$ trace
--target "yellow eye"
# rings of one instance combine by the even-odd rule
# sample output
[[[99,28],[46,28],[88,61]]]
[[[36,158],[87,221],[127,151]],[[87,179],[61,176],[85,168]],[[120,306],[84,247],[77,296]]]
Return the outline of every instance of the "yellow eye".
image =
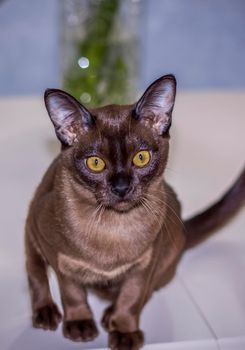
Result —
[[[141,151],[137,153],[136,154],[133,159],[133,164],[137,166],[138,167],[143,167],[147,165],[149,163],[150,159],[150,152],[145,150]]]
[[[100,158],[96,156],[92,156],[88,158],[87,157],[86,163],[87,167],[91,170],[95,172],[101,172],[105,167],[105,162]]]

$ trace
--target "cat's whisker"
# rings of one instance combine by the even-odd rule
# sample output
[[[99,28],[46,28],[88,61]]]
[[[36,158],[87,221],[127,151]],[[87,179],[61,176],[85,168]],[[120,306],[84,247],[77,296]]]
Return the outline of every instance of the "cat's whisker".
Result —
[[[148,195],[144,196],[144,198],[149,206],[156,212],[162,212],[162,207],[159,207],[159,204],[155,202],[154,204],[156,204],[156,207],[153,207],[152,203],[153,205],[153,203],[150,198],[149,198],[146,196]]]
[[[167,206],[165,202],[161,201],[162,202],[154,201],[156,200],[151,198],[150,201],[156,204],[156,205],[160,205],[159,204],[163,206],[164,208],[165,204]],[[168,216],[169,220],[174,224],[177,225],[177,222],[172,218]]]
[[[155,208],[153,208],[149,201],[148,202],[147,198],[143,197],[144,202],[146,207],[148,208],[151,213],[155,218],[158,222],[159,219],[157,215],[158,214],[162,213],[161,212]]]
[[[146,210],[147,214],[149,213],[151,217],[152,214],[155,218],[155,214],[151,212],[151,211],[148,207],[145,202],[145,199],[143,198],[141,198],[140,201],[145,210]]]
[[[175,239],[174,238],[170,233],[167,228],[167,226],[164,220],[163,223],[166,229],[167,235],[168,233],[169,238],[173,244],[176,250],[178,249],[176,245]],[[146,199],[148,202],[148,205],[150,205],[149,203],[150,203],[153,201],[149,199],[148,200]],[[166,205],[166,203],[165,203],[161,200],[160,200],[162,203]],[[155,202],[156,205],[159,205],[159,203]],[[158,210],[159,214],[162,212]],[[171,219],[170,221],[172,221]]]
[[[178,216],[172,208],[165,202],[161,201],[162,202],[157,202],[155,203],[159,205],[159,203],[164,206],[165,206],[170,209],[173,214],[174,214],[174,217],[176,217],[178,221],[178,223],[179,221],[181,225],[184,229],[184,225],[180,218]],[[169,220],[174,224],[177,225],[177,222],[175,220],[174,221],[172,217],[168,216]],[[154,199],[151,199],[151,201],[154,201]]]
[[[152,197],[151,198],[159,203],[161,203],[167,207],[168,207],[178,220],[184,228],[184,224],[183,222],[176,212],[175,211],[167,202],[168,201],[164,201],[157,197],[151,194],[147,194],[148,197]],[[162,193],[166,194],[165,192]]]
[[[177,252],[178,250],[178,246],[177,248],[176,242],[173,235],[172,236],[168,229],[166,224],[164,221],[164,224],[167,234],[169,238],[173,244],[173,245],[176,250]]]
[[[97,232],[98,226],[101,222],[102,217],[105,210],[105,208],[103,204],[102,203],[98,211],[98,216],[95,228],[95,232],[96,230]]]
[[[90,236],[91,232],[94,227],[95,221],[96,220],[96,216],[102,206],[102,204],[99,204],[95,209],[90,218],[86,227],[86,233],[88,237]]]
[[[97,209],[97,208],[96,206],[95,210],[90,217],[90,218],[87,223],[86,228],[85,232],[86,230],[86,232],[90,232],[90,227],[92,223],[94,216],[95,213]]]

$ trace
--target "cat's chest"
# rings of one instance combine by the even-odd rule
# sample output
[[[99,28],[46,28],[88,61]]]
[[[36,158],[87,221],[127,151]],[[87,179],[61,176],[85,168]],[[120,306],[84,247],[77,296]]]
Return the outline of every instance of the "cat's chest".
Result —
[[[95,218],[93,215],[85,215],[78,212],[73,212],[72,219],[66,224],[69,229],[69,243],[73,248],[76,256],[80,256],[89,261],[94,261],[95,265],[100,265],[107,269],[114,265],[115,267],[126,264],[140,257],[149,247],[155,239],[161,227],[161,219],[156,220],[154,216],[144,219],[144,211],[139,210],[126,215],[114,215],[110,212],[104,213]]]
[[[143,268],[149,264],[152,256],[152,245],[161,227],[161,219],[151,216],[146,217],[144,208],[140,208],[131,211],[127,214],[118,214],[108,210],[101,213],[96,213],[92,211],[79,210],[79,206],[66,208],[67,221],[65,226],[69,233],[65,232],[65,235],[70,248],[60,251],[57,257],[58,263],[58,269],[65,274],[80,280],[84,283],[90,284],[103,283],[106,281],[118,279],[131,269],[136,268]]]
[[[151,261],[153,249],[151,245],[141,256],[130,262],[118,265],[118,266],[105,267],[102,265],[96,264],[95,261],[88,261],[81,257],[77,258],[61,253],[58,254],[58,270],[63,274],[71,278],[76,280],[78,282],[92,285],[101,284],[105,284],[109,281],[118,280],[122,278],[126,272],[132,269],[143,269],[147,267]]]

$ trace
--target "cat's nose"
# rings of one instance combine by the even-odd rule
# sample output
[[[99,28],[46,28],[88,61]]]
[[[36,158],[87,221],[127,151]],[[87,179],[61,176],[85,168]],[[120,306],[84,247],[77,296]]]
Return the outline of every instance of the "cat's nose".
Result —
[[[130,179],[126,176],[116,176],[111,182],[111,191],[118,196],[122,198],[126,195],[129,189],[130,183]]]

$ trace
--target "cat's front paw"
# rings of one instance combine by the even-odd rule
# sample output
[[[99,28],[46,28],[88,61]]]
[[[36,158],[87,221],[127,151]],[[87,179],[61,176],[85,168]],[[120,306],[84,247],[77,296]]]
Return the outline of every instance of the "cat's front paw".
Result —
[[[45,330],[56,330],[60,321],[61,321],[62,317],[61,313],[60,313],[58,308],[55,303],[51,303],[49,304],[41,307],[34,310],[32,319],[33,327],[37,328],[41,328]]]
[[[143,346],[144,340],[144,336],[142,331],[139,330],[134,332],[123,333],[116,331],[110,332],[109,335],[109,346],[111,350],[136,350],[141,349],[139,348]]]
[[[108,307],[104,312],[101,322],[101,324],[106,331],[109,331],[110,319],[112,315],[114,310],[114,306],[112,305]]]
[[[76,320],[64,321],[63,326],[63,333],[65,337],[73,341],[79,342],[80,341],[90,341],[97,337],[98,333],[98,331],[95,323],[93,319],[88,319],[90,320]]]

